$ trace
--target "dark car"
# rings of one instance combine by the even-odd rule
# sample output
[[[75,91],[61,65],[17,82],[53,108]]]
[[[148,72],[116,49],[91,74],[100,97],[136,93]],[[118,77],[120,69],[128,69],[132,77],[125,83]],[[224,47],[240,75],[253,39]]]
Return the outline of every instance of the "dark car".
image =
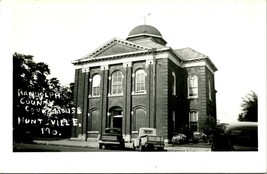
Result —
[[[257,122],[236,122],[234,123],[221,123],[217,125],[215,129],[213,134],[213,138],[212,151],[257,151],[258,149],[258,126]]]
[[[119,149],[123,149],[125,148],[125,144],[122,133],[120,128],[106,128],[104,133],[100,135],[99,141],[99,149],[102,149],[103,144],[106,147],[104,148],[109,148],[115,146],[121,148]]]

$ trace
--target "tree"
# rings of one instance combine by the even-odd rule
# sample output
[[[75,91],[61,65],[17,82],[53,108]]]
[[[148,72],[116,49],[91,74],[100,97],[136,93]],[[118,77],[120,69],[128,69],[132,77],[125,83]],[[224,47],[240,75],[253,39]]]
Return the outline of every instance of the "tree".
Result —
[[[24,89],[37,91],[41,91],[44,89],[48,87],[48,81],[46,76],[50,74],[50,70],[48,66],[48,65],[42,62],[36,63],[33,60],[33,56],[31,55],[25,55],[17,53],[13,53],[13,85],[14,89],[19,89],[17,88]]]
[[[32,55],[26,55],[15,53],[13,55],[13,123],[14,129],[23,128],[27,128],[32,129],[32,132],[40,132],[40,127],[44,126],[55,129],[59,132],[65,134],[64,136],[70,132],[70,127],[58,127],[59,123],[63,120],[70,120],[73,112],[73,82],[68,86],[61,86],[61,85],[58,79],[54,77],[48,80],[48,75],[50,74],[50,70],[47,64],[43,62],[34,62]],[[44,121],[48,121],[50,120],[53,125],[49,125]],[[43,124],[37,126],[37,120],[38,119],[38,123]],[[28,121],[32,118],[33,122]],[[70,125],[68,124],[64,122],[63,124]]]
[[[211,137],[215,127],[217,123],[215,118],[211,116],[207,115],[203,117],[202,117],[200,121],[199,122],[200,129],[201,129],[203,133],[207,135],[207,137],[208,141],[209,141]]]
[[[251,91],[243,98],[242,99],[242,104],[241,102],[242,111],[239,115],[238,117],[238,121],[248,121],[257,122],[258,120],[258,98],[255,92]]]
[[[33,56],[31,55],[27,55],[16,53],[14,53],[13,56],[13,110],[14,116],[18,115],[23,116],[31,116],[35,115],[36,116],[41,114],[39,113],[33,112],[29,113],[29,112],[25,110],[25,106],[21,103],[25,103],[26,98],[27,99],[26,95],[24,100],[23,102],[19,96],[18,98],[18,90],[26,91],[39,92],[44,92],[48,88],[48,84],[47,75],[51,74],[50,73],[50,70],[47,64],[43,63],[44,62],[37,63],[33,61]],[[33,107],[31,109],[35,112],[37,107]]]

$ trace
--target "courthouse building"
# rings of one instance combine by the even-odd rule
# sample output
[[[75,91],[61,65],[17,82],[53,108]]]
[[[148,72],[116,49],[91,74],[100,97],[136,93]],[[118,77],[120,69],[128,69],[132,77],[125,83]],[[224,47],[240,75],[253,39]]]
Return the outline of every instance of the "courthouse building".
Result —
[[[216,98],[215,81],[214,76],[217,69],[209,57],[190,48],[174,49],[168,46],[158,29],[149,25],[140,25],[131,30],[126,39],[113,38],[84,57],[72,62],[76,68],[75,73],[74,103],[78,111],[72,116],[79,120],[81,127],[72,127],[72,137],[76,137],[83,138],[96,136],[108,127],[116,127],[121,128],[125,139],[129,140],[132,132],[137,130],[141,127],[152,127],[157,129],[157,133],[165,138],[170,140],[174,133],[177,133],[182,126],[187,125],[194,131],[202,131],[199,122],[206,116],[213,116],[216,120]]]

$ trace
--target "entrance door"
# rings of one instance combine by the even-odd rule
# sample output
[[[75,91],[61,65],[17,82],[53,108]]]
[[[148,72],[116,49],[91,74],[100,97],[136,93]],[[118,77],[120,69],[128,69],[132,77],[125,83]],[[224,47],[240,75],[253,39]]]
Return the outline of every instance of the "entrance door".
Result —
[[[112,115],[111,123],[112,127],[117,128],[123,129],[122,128],[122,109],[119,107],[115,107],[117,108],[113,108],[111,111],[111,117]]]
[[[116,128],[120,128],[121,130],[122,126],[122,116],[114,116],[113,119],[113,127]]]

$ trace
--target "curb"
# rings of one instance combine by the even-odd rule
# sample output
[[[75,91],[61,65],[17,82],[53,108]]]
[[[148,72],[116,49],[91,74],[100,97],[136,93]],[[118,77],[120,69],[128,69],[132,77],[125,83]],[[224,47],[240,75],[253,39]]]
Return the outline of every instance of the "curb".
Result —
[[[73,140],[65,141],[48,141],[34,140],[33,142],[37,144],[47,145],[56,146],[76,147],[87,148],[98,148],[98,143],[93,141],[75,141],[77,140],[71,141]],[[202,147],[191,147],[173,146],[165,146],[164,149],[170,152],[207,152],[211,151],[210,148]],[[127,144],[126,147],[128,148],[132,148],[131,145],[131,143],[125,143]],[[77,142],[77,144],[70,144],[74,142]],[[90,143],[94,143],[95,144],[90,144]]]

